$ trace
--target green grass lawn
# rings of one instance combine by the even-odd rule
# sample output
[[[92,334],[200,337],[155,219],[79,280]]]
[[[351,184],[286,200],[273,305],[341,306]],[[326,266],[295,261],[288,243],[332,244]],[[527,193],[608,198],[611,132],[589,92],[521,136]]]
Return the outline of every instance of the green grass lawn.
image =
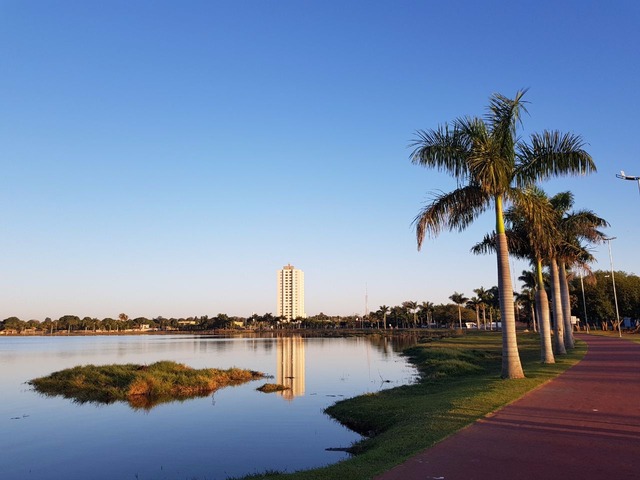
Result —
[[[270,472],[245,478],[286,479],[290,480],[367,479],[386,471],[422,450],[434,444],[478,419],[517,399],[527,392],[547,382],[580,360],[586,352],[586,344],[578,341],[575,349],[567,355],[556,359],[556,364],[546,365],[540,364],[539,336],[535,333],[519,333],[518,340],[526,378],[517,380],[500,380],[501,354],[501,334],[497,332],[470,332],[459,336],[437,339],[428,339],[405,352],[420,371],[423,378],[417,383],[341,401],[327,409],[327,413],[356,431],[366,436],[365,440],[353,446],[354,457],[324,468],[292,473]]]

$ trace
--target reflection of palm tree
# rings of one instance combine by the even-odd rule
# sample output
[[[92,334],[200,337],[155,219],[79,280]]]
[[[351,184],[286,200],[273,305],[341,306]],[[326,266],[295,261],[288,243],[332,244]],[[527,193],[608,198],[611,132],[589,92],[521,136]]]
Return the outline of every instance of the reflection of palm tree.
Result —
[[[418,249],[422,245],[425,235],[438,235],[442,229],[460,230],[465,228],[492,205],[495,211],[496,227],[496,250],[498,258],[498,282],[503,335],[502,378],[519,378],[524,376],[517,346],[513,292],[510,275],[509,254],[503,216],[503,202],[518,197],[519,188],[561,174],[583,174],[595,170],[594,162],[584,149],[580,136],[546,131],[542,134],[532,134],[529,144],[519,141],[517,134],[521,111],[525,111],[523,97],[526,91],[519,91],[513,100],[496,93],[490,99],[488,113],[484,119],[469,117],[460,118],[435,130],[420,131],[411,157],[414,163],[448,172],[458,180],[461,186],[452,192],[440,194],[418,214],[415,220]]]
[[[464,305],[469,299],[462,294],[462,293],[455,292],[448,298],[450,299],[458,306],[459,326],[460,329],[462,329],[461,312],[462,305]]]

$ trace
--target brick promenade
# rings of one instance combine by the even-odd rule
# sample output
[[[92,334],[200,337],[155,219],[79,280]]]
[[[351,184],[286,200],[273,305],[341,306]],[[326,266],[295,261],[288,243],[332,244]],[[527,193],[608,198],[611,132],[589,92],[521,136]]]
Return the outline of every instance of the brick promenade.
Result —
[[[378,480],[503,480],[563,479],[601,480],[640,479],[640,345],[623,339],[586,335],[577,336],[588,343],[588,351],[583,360],[552,381],[504,408],[464,429],[380,476]]]

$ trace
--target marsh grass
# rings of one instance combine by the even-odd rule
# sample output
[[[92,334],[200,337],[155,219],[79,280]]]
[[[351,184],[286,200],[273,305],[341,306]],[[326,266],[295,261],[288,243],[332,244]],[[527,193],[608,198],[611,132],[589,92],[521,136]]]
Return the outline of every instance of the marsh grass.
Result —
[[[352,446],[349,450],[355,454],[352,458],[323,468],[287,474],[272,472],[250,476],[245,478],[289,479],[293,480],[366,479],[376,476],[484,416],[509,403],[550,380],[580,360],[586,352],[586,344],[578,341],[575,349],[567,355],[557,358],[554,365],[541,365],[538,335],[533,333],[519,333],[518,339],[522,362],[527,378],[515,380],[501,380],[500,375],[502,342],[500,332],[470,332],[436,340],[429,339],[405,352],[420,372],[421,378],[416,384],[394,388],[341,401],[328,408],[326,412],[342,423],[365,436],[364,440]]]
[[[48,376],[35,379],[28,382],[37,392],[50,396],[61,396],[72,399],[79,403],[93,402],[107,404],[117,401],[127,401],[132,408],[149,409],[158,404],[176,400],[185,400],[192,397],[205,396],[222,387],[239,384],[264,377],[263,373],[233,368],[227,370],[211,369],[195,369],[172,361],[162,361],[149,365],[119,364],[99,366],[92,365],[78,366],[52,373]]]

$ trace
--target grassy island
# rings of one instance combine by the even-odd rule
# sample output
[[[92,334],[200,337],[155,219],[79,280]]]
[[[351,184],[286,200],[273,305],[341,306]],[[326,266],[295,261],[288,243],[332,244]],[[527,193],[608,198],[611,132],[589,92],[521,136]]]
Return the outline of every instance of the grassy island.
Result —
[[[291,390],[289,389],[291,388],[281,384],[266,383],[260,387],[259,387],[255,390],[257,390],[264,393],[268,393],[279,392],[287,390]]]
[[[207,395],[225,386],[236,385],[265,377],[263,373],[233,368],[225,370],[213,369],[196,369],[171,361],[161,361],[149,365],[119,364],[99,366],[91,365],[79,366],[55,372],[45,377],[34,379],[29,382],[39,393],[52,396],[59,395],[81,403],[92,402],[109,404],[118,401],[127,401],[131,407],[148,409],[160,403]]]

